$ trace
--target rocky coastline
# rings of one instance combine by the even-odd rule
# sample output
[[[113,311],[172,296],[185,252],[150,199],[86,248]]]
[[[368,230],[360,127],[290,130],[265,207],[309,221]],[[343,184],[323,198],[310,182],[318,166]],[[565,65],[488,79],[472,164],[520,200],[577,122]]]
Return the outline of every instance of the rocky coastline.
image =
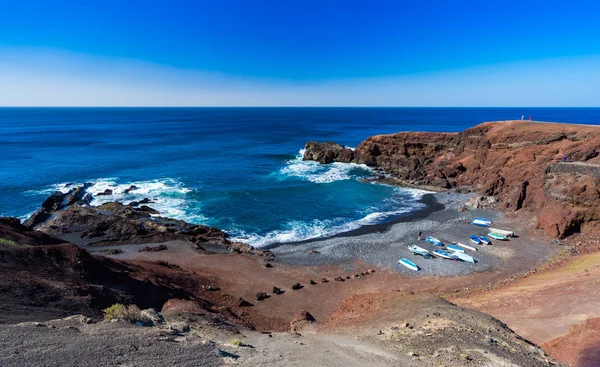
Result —
[[[471,204],[490,203],[497,209],[514,215],[537,216],[536,227],[553,237],[563,238],[576,233],[591,234],[600,232],[599,188],[600,157],[600,129],[595,126],[589,126],[519,121],[505,121],[484,123],[459,133],[430,133],[410,132],[373,136],[360,143],[354,151],[332,142],[323,143],[307,142],[303,159],[318,161],[322,163],[339,162],[352,162],[380,168],[389,176],[388,181],[415,187],[441,190],[474,191],[480,196]]]
[[[548,239],[569,237],[567,242],[598,234],[598,206],[600,129],[592,127],[511,121],[482,124],[460,133],[402,133],[369,137],[354,150],[332,143],[307,143],[304,158],[321,162],[354,162],[379,168],[382,181],[438,190],[427,197],[428,207],[414,216],[378,228],[269,249],[258,249],[232,240],[221,230],[160,216],[149,199],[131,203],[111,202],[92,207],[89,182],[51,195],[29,219],[0,218],[0,341],[8,353],[0,357],[0,365],[24,366],[41,357],[45,364],[95,365],[104,357],[122,364],[141,365],[151,360],[154,365],[192,364],[293,365],[299,361],[332,366],[438,365],[457,366],[484,365],[550,366],[560,364],[536,345],[514,333],[492,301],[477,299],[493,293],[506,281],[536,276],[545,263],[567,248]],[[437,259],[420,262],[423,271],[418,275],[397,266],[396,259],[410,255],[406,245],[414,242],[417,229],[455,243],[474,230],[469,221],[476,216],[485,216],[519,233],[512,241],[481,247],[475,254],[479,262],[470,265]],[[564,356],[570,345],[543,339],[543,331],[516,326],[539,345],[550,345],[554,354]],[[59,352],[49,349],[30,356],[22,345],[62,345]],[[106,319],[107,310],[121,304],[129,313],[126,318]],[[74,358],[72,348],[91,350],[84,359]],[[477,310],[481,304],[498,314],[500,321]],[[471,307],[469,311],[443,300],[440,296]]]

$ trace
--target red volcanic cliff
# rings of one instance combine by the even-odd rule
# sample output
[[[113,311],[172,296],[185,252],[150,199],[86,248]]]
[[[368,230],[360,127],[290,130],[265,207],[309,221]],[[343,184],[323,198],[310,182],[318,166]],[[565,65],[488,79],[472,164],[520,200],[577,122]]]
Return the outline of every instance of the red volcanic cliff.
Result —
[[[410,132],[370,137],[361,143],[355,150],[351,161],[380,167],[405,184],[446,189],[468,185],[482,195],[495,197],[498,201],[499,210],[535,212],[538,218],[537,226],[552,236],[563,237],[578,232],[600,232],[600,157],[600,126],[575,125],[521,121],[484,123],[459,133],[418,133]],[[313,153],[308,148],[305,157],[309,159]],[[564,155],[567,155],[567,163],[562,163]],[[344,154],[344,161],[349,161]]]

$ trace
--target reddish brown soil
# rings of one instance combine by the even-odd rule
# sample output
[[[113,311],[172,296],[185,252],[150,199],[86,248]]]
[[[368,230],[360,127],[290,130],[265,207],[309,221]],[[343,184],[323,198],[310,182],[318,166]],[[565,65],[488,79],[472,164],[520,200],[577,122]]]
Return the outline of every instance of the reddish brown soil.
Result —
[[[600,355],[590,350],[590,343],[598,345],[598,338],[584,343],[570,342],[568,335],[596,335],[598,321],[585,322],[600,317],[600,252],[576,257],[571,261],[555,269],[520,279],[505,287],[463,298],[452,299],[456,304],[490,314],[504,322],[519,334],[540,345],[550,346],[549,353],[559,360],[572,365],[582,355],[588,365],[600,366]]]
[[[583,325],[576,325],[571,327],[570,332],[566,335],[555,339],[543,345],[544,350],[557,359],[570,366],[579,367],[597,367],[600,363],[600,318],[587,319]]]
[[[188,289],[197,289],[202,298],[223,309],[229,309],[235,315],[243,314],[240,320],[261,330],[288,330],[290,321],[298,311],[305,310],[310,312],[320,324],[328,319],[344,300],[354,295],[394,291],[439,294],[453,293],[468,288],[482,287],[514,275],[515,271],[529,270],[527,263],[515,261],[515,268],[508,268],[466,276],[448,277],[421,277],[403,276],[389,270],[377,269],[374,273],[366,274],[373,267],[357,261],[351,264],[342,264],[334,266],[293,266],[271,260],[272,268],[265,268],[267,260],[261,257],[243,254],[208,254],[195,250],[193,245],[182,241],[168,243],[168,250],[155,253],[128,251],[115,257],[132,263],[149,271],[155,272],[164,278],[190,277],[192,279],[202,279],[198,284],[208,284],[218,287],[220,291],[210,292],[202,290],[200,285]],[[254,307],[238,307],[237,302],[240,297],[252,303]],[[257,292],[265,292],[271,296],[261,302],[254,299]],[[272,289],[275,285],[286,292],[280,295],[272,294]],[[296,283],[302,284],[303,288],[292,291],[291,286]],[[157,265],[160,260],[176,266],[168,267]],[[344,282],[335,281],[335,277],[344,277]],[[366,275],[357,278],[353,276],[362,272]],[[321,283],[322,278],[328,279],[328,283]],[[318,284],[308,284],[311,279]]]

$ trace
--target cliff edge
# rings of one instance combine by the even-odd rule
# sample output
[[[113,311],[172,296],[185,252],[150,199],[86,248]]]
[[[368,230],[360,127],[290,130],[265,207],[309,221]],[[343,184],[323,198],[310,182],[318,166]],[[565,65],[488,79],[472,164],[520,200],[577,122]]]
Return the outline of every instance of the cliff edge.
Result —
[[[343,147],[330,143],[307,142],[304,159],[317,160],[323,163],[328,161],[351,162],[382,168],[392,177],[407,185],[444,189],[470,187],[481,195],[495,198],[497,208],[505,211],[535,213],[537,218],[536,227],[555,237],[565,237],[575,233],[600,233],[600,165],[600,127],[589,125],[577,125],[521,121],[485,122],[458,133],[403,132],[394,134],[373,136],[365,140],[350,154]]]

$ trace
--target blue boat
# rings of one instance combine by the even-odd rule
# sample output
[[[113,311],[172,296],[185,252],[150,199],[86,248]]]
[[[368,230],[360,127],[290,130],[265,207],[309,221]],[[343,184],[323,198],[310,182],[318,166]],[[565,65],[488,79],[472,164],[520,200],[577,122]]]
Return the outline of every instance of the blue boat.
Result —
[[[448,245],[446,246],[448,250],[451,250],[455,252],[465,253],[465,250],[461,247],[457,245]]]
[[[421,270],[420,269],[418,266],[409,260],[405,258],[402,258],[397,262],[407,267],[412,270],[417,271]]]
[[[480,236],[479,237],[482,243],[487,244],[485,245],[489,245],[491,241],[486,237],[482,235]]]
[[[486,221],[483,221],[476,219],[472,221],[472,224],[484,227],[489,227],[491,223]]]
[[[489,220],[484,218],[476,218],[474,219],[481,222],[485,222],[489,224],[487,225],[491,225],[493,223]]]
[[[433,237],[429,236],[426,239],[426,241],[437,246],[443,246],[443,243],[439,240]]]
[[[481,243],[481,239],[477,236],[475,235],[471,235],[470,238],[471,242],[476,243],[474,244],[479,244]]]
[[[436,255],[446,259],[453,259],[456,257],[453,255],[446,251],[438,249],[431,251]]]

